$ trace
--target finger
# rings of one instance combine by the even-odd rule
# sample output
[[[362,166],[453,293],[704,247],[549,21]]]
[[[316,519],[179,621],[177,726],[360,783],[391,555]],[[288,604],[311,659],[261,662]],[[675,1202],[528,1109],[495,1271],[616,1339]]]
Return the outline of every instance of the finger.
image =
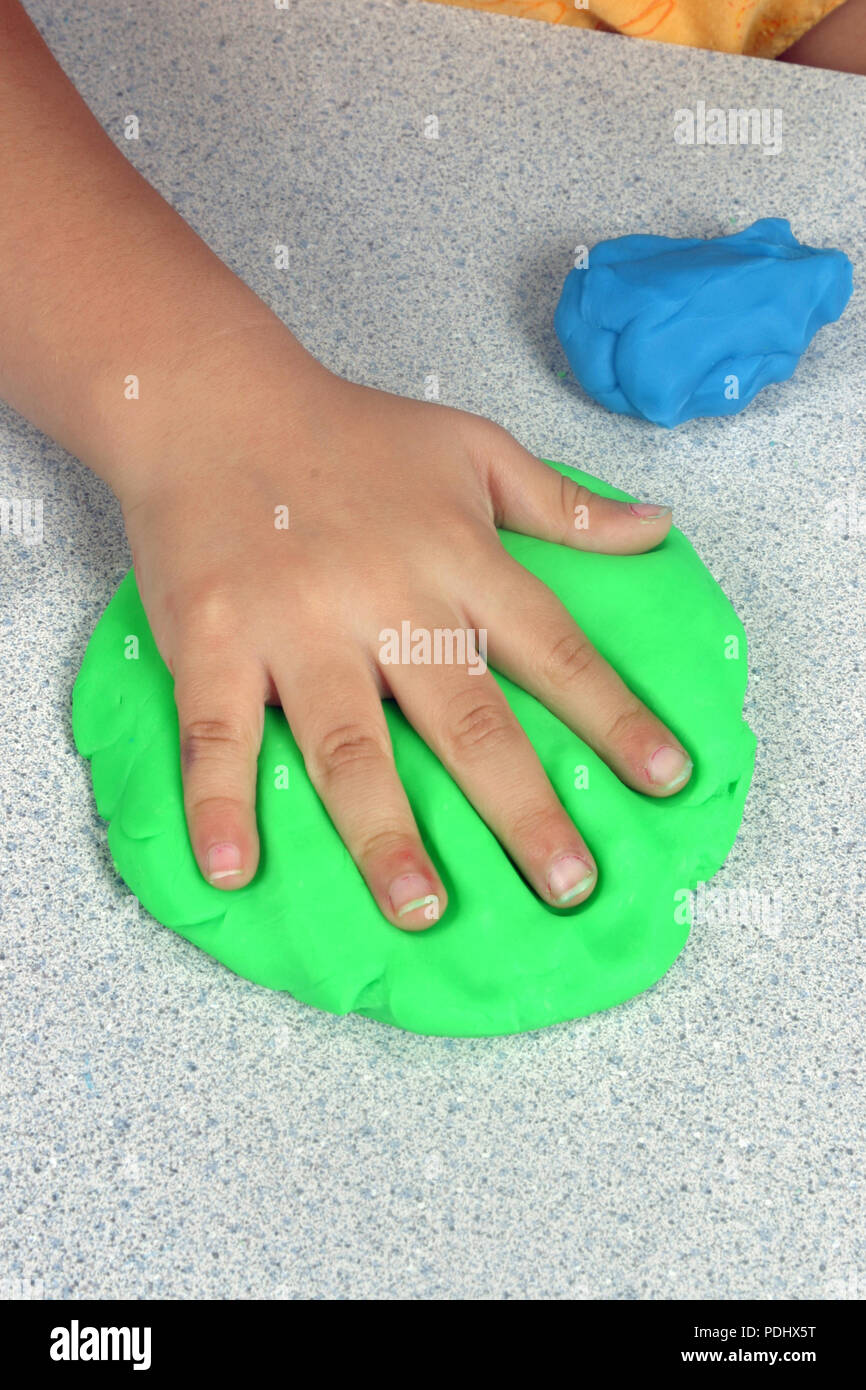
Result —
[[[692,761],[677,737],[640,701],[590,642],[555,594],[503,551],[501,566],[485,592],[484,611],[489,628],[489,656],[493,665],[517,684],[532,693],[597,752],[627,785],[653,796],[668,796],[686,784],[692,772]]]
[[[573,479],[562,475],[524,449],[505,431],[496,430],[495,445],[487,454],[487,477],[497,526],[506,529],[588,551],[623,554],[641,553],[659,544],[671,527],[670,507],[608,499],[591,491]]]
[[[275,669],[274,677],[288,722],[301,751],[312,782],[383,914],[393,924],[407,930],[427,929],[442,916],[448,902],[444,887],[423,845],[412,811],[395,767],[388,728],[373,673],[363,657],[335,659],[330,651],[326,660],[318,653],[293,659],[291,668]]]
[[[249,882],[257,869],[259,851],[255,814],[257,758],[262,738],[266,681],[260,668],[250,661],[233,670],[224,660],[216,661],[213,647],[200,653],[195,648],[186,651],[176,673],[175,696],[178,711],[184,803],[192,848],[201,871],[210,883],[222,889],[238,889]]]
[[[586,898],[595,886],[597,872],[591,853],[557,797],[525,735],[493,677],[467,654],[465,661],[449,664],[388,664],[384,669],[390,686],[404,713],[442,762],[541,897],[554,906],[571,907]],[[454,634],[460,627],[453,617],[437,629],[429,629],[431,650],[437,634]],[[441,642],[454,652],[459,646],[444,635]]]

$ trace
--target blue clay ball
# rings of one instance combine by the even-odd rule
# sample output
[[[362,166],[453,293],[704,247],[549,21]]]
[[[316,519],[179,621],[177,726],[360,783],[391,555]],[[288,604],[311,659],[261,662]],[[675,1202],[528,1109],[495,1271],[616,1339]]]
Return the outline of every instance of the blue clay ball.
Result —
[[[576,377],[587,393],[610,410],[672,427],[695,417],[737,414],[768,384],[788,379],[818,328],[840,317],[852,292],[852,265],[840,250],[810,247],[797,241],[786,219],[766,218],[733,235],[710,239],[630,235],[601,242],[589,252],[587,267],[569,271],[555,315],[555,328]]]

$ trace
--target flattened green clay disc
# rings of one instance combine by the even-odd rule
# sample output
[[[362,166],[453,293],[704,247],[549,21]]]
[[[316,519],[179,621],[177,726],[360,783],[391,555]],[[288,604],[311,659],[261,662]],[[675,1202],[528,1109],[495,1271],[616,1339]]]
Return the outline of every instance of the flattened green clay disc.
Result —
[[[262,846],[261,865],[252,884],[225,894],[200,878],[184,822],[177,722],[171,678],[156,649],[131,571],[127,574],[92,635],[73,694],[75,744],[91,762],[95,796],[118,872],[152,915],[246,978],[333,1013],[353,1012],[421,1033],[466,1036],[514,1033],[589,1014],[630,998],[655,983],[679,954],[689,931],[689,890],[716,873],[736,837],[753,765],[755,739],[741,716],[747,669],[745,633],[729,602],[684,536],[674,529],[656,551],[628,558],[585,553],[505,532],[501,539],[511,554],[558,594],[594,643],[636,693],[676,732],[695,760],[689,786],[669,800],[653,800],[623,785],[603,761],[539,702],[497,675],[563,803],[580,828],[599,864],[599,885],[589,901],[569,913],[546,908],[530,890],[468,801],[392,702],[385,702],[396,762],[429,849],[443,876],[451,900],[444,919],[425,932],[405,933],[384,921],[313,789],[281,710],[267,709],[259,768],[257,810]],[[605,496],[627,495],[584,474],[560,467]]]

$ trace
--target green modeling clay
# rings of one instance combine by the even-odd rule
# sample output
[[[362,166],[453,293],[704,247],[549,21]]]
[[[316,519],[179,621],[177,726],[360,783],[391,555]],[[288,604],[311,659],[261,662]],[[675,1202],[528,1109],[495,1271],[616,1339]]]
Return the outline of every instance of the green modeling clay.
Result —
[[[669,800],[652,799],[626,787],[596,754],[533,697],[497,676],[553,784],[597,858],[600,883],[587,903],[567,913],[548,908],[527,887],[490,831],[394,704],[385,702],[396,760],[424,838],[443,876],[450,902],[444,920],[423,932],[405,933],[384,920],[314,791],[280,709],[267,709],[259,769],[257,810],[262,846],[259,872],[247,888],[225,894],[202,880],[193,857],[184,820],[177,723],[171,678],[156,649],[131,571],[122,582],[91,638],[72,698],[76,746],[91,760],[95,794],[117,870],[152,915],[244,977],[335,1013],[354,1012],[421,1033],[467,1036],[513,1033],[589,1014],[632,997],[658,980],[682,949],[689,930],[689,891],[716,873],[735,839],[753,767],[754,739],[741,714],[747,672],[745,635],[733,609],[687,540],[676,529],[649,554],[624,557],[584,553],[507,532],[501,537],[509,552],[555,591],[633,690],[675,731],[696,762],[690,784]],[[627,495],[576,471],[573,475],[604,496]]]

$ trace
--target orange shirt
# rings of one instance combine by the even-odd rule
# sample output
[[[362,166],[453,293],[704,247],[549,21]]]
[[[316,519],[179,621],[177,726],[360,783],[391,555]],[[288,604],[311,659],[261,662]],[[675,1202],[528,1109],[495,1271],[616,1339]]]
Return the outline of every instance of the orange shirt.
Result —
[[[600,29],[671,43],[767,58],[777,57],[844,0],[432,0],[444,4],[586,28]]]

